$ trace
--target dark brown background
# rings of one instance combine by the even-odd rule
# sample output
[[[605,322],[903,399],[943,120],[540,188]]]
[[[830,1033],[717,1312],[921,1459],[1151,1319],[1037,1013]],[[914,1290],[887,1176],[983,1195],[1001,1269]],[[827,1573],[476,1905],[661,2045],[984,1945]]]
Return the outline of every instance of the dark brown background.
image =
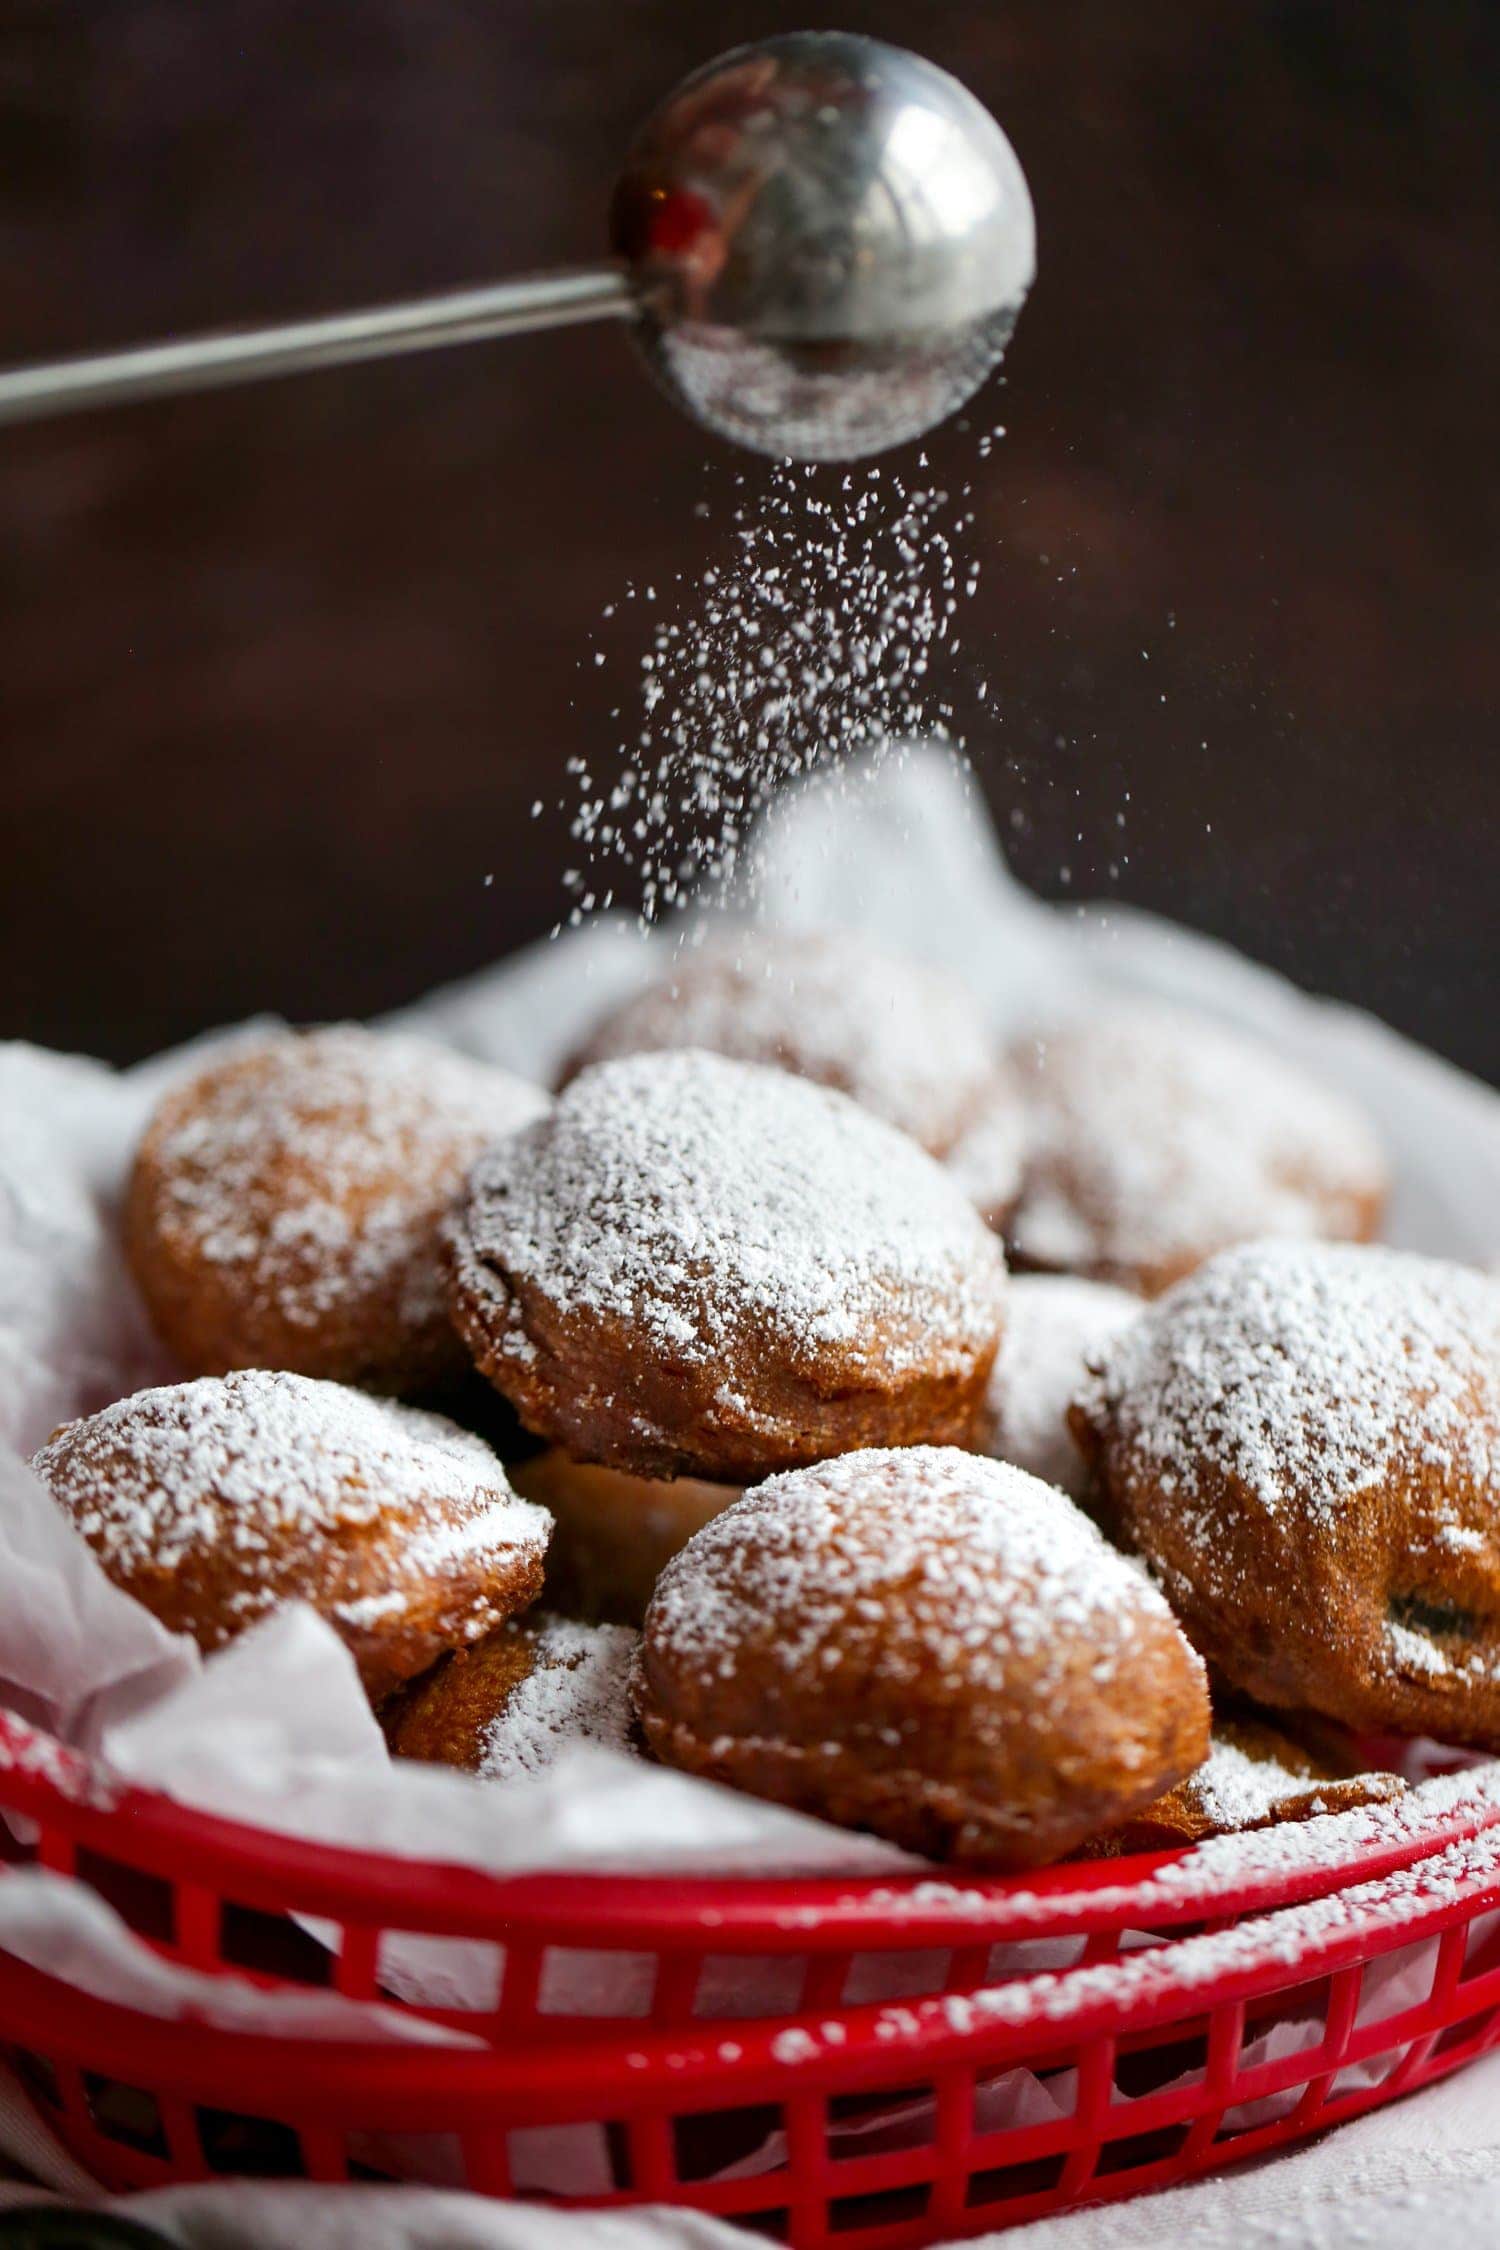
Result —
[[[903,37],[963,74],[1011,130],[1039,207],[1041,277],[994,405],[1011,430],[979,479],[985,584],[951,682],[1024,876],[1048,894],[1116,891],[1222,933],[1309,983],[1362,1000],[1470,1066],[1500,1078],[1494,861],[1500,806],[1493,728],[1496,60],[1493,0],[1070,0],[846,0],[834,16],[769,0],[355,0],[10,0],[0,50],[0,357],[14,359],[460,282],[596,252],[613,165],[636,119],[682,70],[733,40],[812,19]],[[606,691],[579,661],[597,611],[633,577],[697,571],[710,537],[693,503],[722,503],[730,466],[653,395],[615,332],[504,344],[0,436],[0,941],[6,1030],[125,1057],[261,1005],[309,1018],[390,1006],[548,926],[562,905],[563,825],[526,819],[534,795],[557,796],[565,755],[607,745]],[[973,439],[951,436],[943,467],[971,464]],[[971,703],[977,673],[990,679],[998,720]]]

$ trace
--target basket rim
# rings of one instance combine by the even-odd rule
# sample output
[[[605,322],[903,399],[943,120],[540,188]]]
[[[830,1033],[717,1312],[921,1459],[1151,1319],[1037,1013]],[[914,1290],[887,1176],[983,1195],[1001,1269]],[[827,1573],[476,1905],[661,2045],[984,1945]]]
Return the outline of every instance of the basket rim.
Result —
[[[1305,1901],[1225,1931],[1207,1932],[1114,1961],[1022,1979],[985,1993],[878,2001],[784,2018],[664,2028],[633,2022],[564,2044],[493,2042],[481,2031],[450,2041],[305,2037],[212,2023],[196,2012],[172,2019],[104,1998],[6,1953],[0,1991],[0,2038],[65,2062],[192,2099],[253,2108],[274,2078],[279,2107],[336,2120],[356,2101],[364,2124],[412,2130],[482,2127],[496,2098],[505,2099],[510,2124],[559,2122],[582,2099],[592,2115],[624,2116],[658,2106],[664,2085],[678,2089],[678,2106],[698,2110],[907,2082],[915,2064],[925,2073],[965,2065],[989,2071],[1210,2015],[1227,2004],[1244,2015],[1254,2001],[1343,1979],[1328,2009],[1352,2017],[1363,1966],[1422,1941],[1448,1948],[1438,1973],[1449,1995],[1457,1991],[1469,1925],[1500,1906],[1500,1835],[1489,1834],[1434,1856],[1443,1863],[1429,1871],[1396,1871],[1331,1900]],[[1500,2006],[1500,1967],[1489,1967],[1466,1988],[1476,2013]],[[1397,2045],[1408,2010],[1387,2018]]]
[[[531,1931],[554,1943],[637,1940],[666,1949],[712,1942],[712,1950],[805,1952],[898,1936],[907,1945],[1076,1934],[1132,1918],[1162,1926],[1261,1913],[1378,1879],[1500,1825],[1500,1761],[1443,1778],[1393,1802],[1225,1839],[1224,1845],[1063,1864],[1014,1875],[973,1875],[925,1869],[866,1876],[688,1876],[597,1871],[489,1872],[467,1865],[313,1840],[199,1809],[110,1774],[107,1768],[14,1712],[0,1709],[0,1804],[35,1818],[73,1849],[92,1849],[179,1884],[194,1885],[248,1906],[331,1914],[348,1924],[444,1935],[512,1937]]]

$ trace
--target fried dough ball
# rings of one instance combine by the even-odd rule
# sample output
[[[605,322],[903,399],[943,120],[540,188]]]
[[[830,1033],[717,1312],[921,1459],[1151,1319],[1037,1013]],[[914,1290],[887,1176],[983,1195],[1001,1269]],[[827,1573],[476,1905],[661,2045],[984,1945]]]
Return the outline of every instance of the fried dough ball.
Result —
[[[569,1076],[592,1063],[635,1053],[690,1048],[776,1067],[842,1092],[941,1156],[951,1148],[990,1091],[995,1069],[992,1038],[977,1005],[961,985],[903,956],[886,952],[862,932],[833,930],[798,933],[749,926],[719,934],[680,956],[666,976],[614,1010],[596,1027],[570,1068]]]
[[[1012,1278],[1007,1301],[1006,1327],[989,1386],[982,1450],[1023,1469],[1079,1499],[1084,1496],[1088,1480],[1085,1463],[1068,1423],[1068,1407],[1084,1383],[1089,1355],[1107,1344],[1142,1309],[1139,1298],[1111,1286],[1070,1276],[1023,1274]]]
[[[1279,1241],[1224,1252],[1132,1323],[1105,1351],[1070,1417],[1111,1521],[1145,1556],[1196,1644],[1233,1685],[1265,1705],[1313,1710],[1364,1731],[1433,1735],[1443,1741],[1500,1749],[1500,1284],[1466,1268],[1383,1249]]]
[[[627,1678],[638,1635],[620,1626],[589,1626],[555,1616],[539,1615],[511,1622],[473,1647],[456,1651],[400,1697],[384,1718],[389,1745],[396,1756],[457,1766],[489,1780],[529,1779],[545,1771],[562,1752],[585,1743],[627,1752],[635,1748]]]
[[[1086,1845],[1082,1856],[1104,1856],[1179,1848],[1208,1839],[1388,1802],[1404,1794],[1406,1783],[1394,1772],[1364,1769],[1352,1749],[1326,1734],[1315,1740],[1301,1740],[1256,1713],[1234,1711],[1215,1714],[1210,1754],[1202,1766],[1170,1791],[1114,1829]]]
[[[1012,1467],[943,1447],[859,1453],[769,1480],[708,1524],[666,1568],[647,1613],[634,1697],[649,1748],[664,1762],[940,1858],[1015,1869],[1048,1862],[1157,1797],[1200,1765],[1209,1747],[1206,1676],[1163,1600],[1061,1494]]]
[[[570,1614],[638,1627],[664,1565],[704,1523],[740,1497],[741,1487],[686,1478],[646,1479],[600,1465],[575,1462],[559,1448],[550,1448],[510,1471],[515,1489],[548,1509],[555,1521],[546,1577],[547,1599]]]
[[[962,1193],[916,1144],[841,1095],[765,1067],[693,1052],[647,1054],[595,1066],[571,1082],[550,1113],[480,1160],[452,1228],[451,1304],[478,1367],[512,1400],[526,1425],[572,1455],[649,1477],[684,1475],[730,1485],[865,1444],[970,1439],[1000,1334],[1005,1276],[1002,1251]]]
[[[1359,1111],[1259,1043],[1185,1011],[1121,1000],[1096,1013],[1020,1042],[1012,1056],[1027,1114],[1027,1152],[1021,1197],[1007,1229],[1013,1260],[1019,1266],[1077,1273],[1154,1296],[1218,1251],[1241,1241],[1272,1235],[1364,1240],[1377,1231],[1389,1185],[1383,1159]]]
[[[332,1625],[350,1648],[372,1702],[529,1604],[540,1590],[550,1522],[544,1510],[514,1495],[499,1464],[483,1444],[441,1417],[291,1374],[255,1370],[144,1391],[56,1432],[31,1463],[112,1578],[167,1626],[212,1651],[287,1601],[306,1601]]]
[[[439,1226],[480,1150],[546,1109],[548,1097],[523,1081],[422,1039],[343,1025],[305,1034],[283,1033],[235,1050],[165,1096],[148,1125],[128,1187],[124,1217],[127,1256],[158,1330],[186,1369],[199,1374],[252,1366],[273,1367],[407,1395],[438,1387],[466,1364],[445,1314]]]

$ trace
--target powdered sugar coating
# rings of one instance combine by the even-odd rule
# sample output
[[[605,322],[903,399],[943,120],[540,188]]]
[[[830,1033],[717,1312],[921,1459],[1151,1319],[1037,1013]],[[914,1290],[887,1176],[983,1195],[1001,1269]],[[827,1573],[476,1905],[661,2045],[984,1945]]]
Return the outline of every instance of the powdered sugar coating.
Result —
[[[1118,1001],[1104,1012],[1020,1043],[1014,1055],[1028,1112],[1026,1176],[1022,1199],[1008,1231],[1017,1259],[1046,1268],[1091,1273],[1154,1293],[1224,1246],[1265,1235],[1364,1238],[1372,1231],[1386,1192],[1386,1168],[1368,1125],[1352,1106],[1267,1049],[1186,1011]]]
[[[561,1753],[582,1743],[633,1754],[629,1672],[638,1636],[628,1628],[613,1625],[591,1626],[560,1618],[549,1618],[536,1629],[531,1671],[513,1689],[485,1732],[477,1771],[485,1778],[499,1780],[531,1779],[545,1771]]]
[[[1016,1867],[1058,1857],[1186,1778],[1208,1752],[1209,1707],[1204,1673],[1164,1603],[1061,1494],[1010,1466],[952,1448],[926,1446],[848,1454],[765,1482],[707,1525],[665,1569],[646,1615],[633,1692],[649,1748],[667,1762],[881,1835],[931,1857]]]
[[[680,957],[669,976],[620,1008],[595,1030],[585,1049],[590,1062],[646,1051],[693,1048],[781,1068],[841,1091],[940,1155],[953,1144],[989,1086],[994,1066],[988,1029],[976,1004],[959,984],[899,954],[889,953],[863,933],[829,930],[801,933],[749,927],[715,936]]]
[[[1142,1309],[1138,1298],[1118,1288],[1070,1276],[1023,1274],[1011,1279],[1005,1329],[989,1387],[986,1450],[1077,1497],[1087,1484],[1084,1462],[1067,1423],[1068,1406],[1085,1381],[1088,1357],[1109,1343]]]
[[[1402,1795],[1404,1785],[1395,1774],[1374,1772],[1343,1780],[1321,1780],[1309,1764],[1265,1750],[1251,1751],[1238,1743],[1215,1736],[1208,1761],[1182,1787],[1214,1830],[1222,1835],[1247,1831],[1270,1821],[1290,1801],[1306,1816],[1327,1812],[1330,1806],[1349,1801],[1351,1788],[1358,1788],[1367,1802],[1385,1801]]]
[[[394,1622],[430,1598],[432,1581],[526,1564],[539,1572],[551,1522],[545,1510],[512,1494],[502,1467],[482,1441],[442,1417],[367,1396],[342,1386],[279,1372],[253,1370],[140,1392],[56,1433],[31,1464],[115,1578],[167,1583],[211,1571],[223,1610],[241,1627],[296,1590],[285,1578],[305,1570],[310,1600],[319,1582],[320,1558],[341,1550],[357,1556],[394,1526],[400,1536],[375,1589],[330,1607],[338,1622],[360,1632]],[[474,1606],[473,1630],[498,1622],[506,1609],[487,1612],[482,1601]]]
[[[676,1664],[731,1679],[747,1642],[783,1675],[829,1675],[846,1661],[850,1622],[880,1628],[882,1668],[899,1672],[905,1650],[982,1691],[1002,1694],[1019,1667],[1043,1683],[1072,1660],[1077,1638],[1097,1639],[1101,1681],[1111,1678],[1145,1628],[1174,1625],[1165,1600],[1061,1493],[1008,1464],[939,1446],[857,1452],[767,1480],[705,1526],[662,1574],[648,1617],[647,1641],[671,1646]]]
[[[1468,1517],[1477,1506],[1500,1532],[1500,1285],[1471,1269],[1380,1248],[1267,1242],[1224,1252],[1176,1288],[1107,1346],[1081,1400],[1090,1420],[1108,1419],[1135,1464],[1190,1517],[1199,1501],[1210,1509],[1200,1537],[1213,1541],[1212,1494],[1229,1477],[1269,1512],[1335,1513],[1373,1486],[1407,1471],[1450,1488],[1465,1509],[1451,1523],[1460,1552],[1484,1536]]]
[[[288,1033],[236,1051],[167,1096],[147,1134],[132,1190],[129,1239],[138,1277],[167,1333],[192,1366],[291,1364],[313,1374],[365,1379],[393,1388],[409,1349],[414,1380],[432,1377],[431,1360],[454,1357],[444,1320],[438,1225],[479,1150],[545,1111],[548,1098],[539,1088],[422,1038],[341,1025],[302,1035]],[[200,1345],[183,1330],[201,1322],[213,1337]]]
[[[467,1211],[454,1231],[458,1286],[472,1297],[504,1302],[509,1275],[551,1303],[628,1322],[646,1350],[702,1367],[747,1349],[808,1371],[831,1349],[855,1375],[880,1380],[895,1366],[961,1372],[992,1350],[1003,1303],[1004,1261],[978,1215],[941,1168],[908,1138],[833,1091],[763,1067],[690,1051],[633,1056],[586,1069],[562,1094],[548,1118],[518,1134],[476,1166]],[[524,1360],[532,1345],[517,1329],[498,1348]]]

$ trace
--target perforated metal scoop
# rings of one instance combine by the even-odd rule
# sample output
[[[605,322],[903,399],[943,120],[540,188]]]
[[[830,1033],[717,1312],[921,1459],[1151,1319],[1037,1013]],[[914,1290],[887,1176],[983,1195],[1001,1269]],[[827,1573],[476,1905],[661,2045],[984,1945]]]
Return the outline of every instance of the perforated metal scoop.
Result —
[[[1035,269],[1034,221],[1027,185],[1011,145],[988,112],[951,76],[913,54],[858,35],[801,32],[735,50],[689,78],[650,119],[630,149],[611,205],[612,262],[318,320],[179,341],[0,374],[0,420],[11,420],[612,316],[630,320],[656,378],[696,418],[725,437],[770,454],[816,461],[867,455],[920,435],[965,402],[1001,356]]]

